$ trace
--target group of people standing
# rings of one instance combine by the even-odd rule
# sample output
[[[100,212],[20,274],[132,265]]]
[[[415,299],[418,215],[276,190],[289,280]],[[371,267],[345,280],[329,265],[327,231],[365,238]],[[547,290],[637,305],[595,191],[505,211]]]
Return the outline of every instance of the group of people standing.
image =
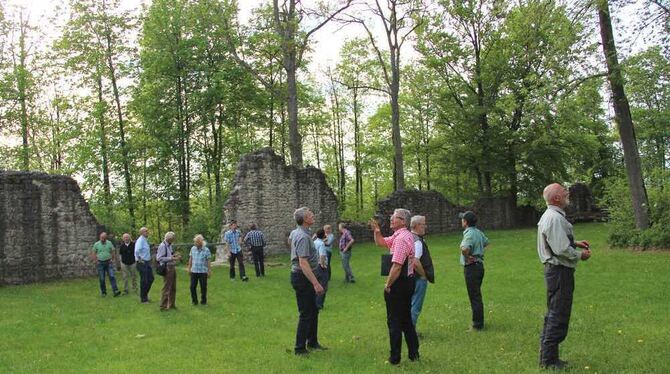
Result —
[[[139,235],[136,241],[132,241],[130,234],[124,233],[119,248],[121,258],[120,265],[113,244],[107,238],[107,233],[103,232],[99,235],[100,240],[93,245],[92,257],[97,263],[101,295],[106,297],[106,278],[109,278],[115,298],[121,294],[117,287],[114,269],[117,263],[122,272],[124,285],[124,294],[130,294],[129,279],[133,293],[138,293],[142,304],[150,303],[148,296],[154,281],[154,273],[151,263],[151,250],[148,240],[149,230],[144,227],[139,230]],[[160,309],[164,311],[176,308],[176,265],[182,258],[181,254],[174,251],[173,244],[176,236],[174,232],[167,232],[156,251],[156,272],[164,278],[164,285],[161,292]],[[194,244],[189,252],[188,270],[191,280],[190,288],[193,306],[198,304],[197,289],[199,284],[201,292],[200,305],[207,305],[207,280],[211,275],[211,253],[205,244],[204,237],[199,234],[194,237]],[[136,273],[139,273],[139,291],[137,286]]]
[[[390,217],[391,236],[385,237],[381,234],[380,223],[374,219],[370,221],[376,245],[390,250],[391,264],[384,286],[384,292],[390,348],[389,363],[395,365],[400,364],[403,335],[407,345],[409,361],[419,360],[419,338],[416,327],[426,293],[428,283],[434,283],[435,277],[433,263],[424,237],[426,230],[426,217],[417,215],[412,216],[408,209],[398,208]],[[547,295],[547,311],[540,337],[540,367],[547,369],[564,369],[569,363],[559,358],[559,345],[567,337],[574,289],[574,272],[577,262],[591,258],[591,252],[587,241],[575,241],[571,224],[567,221],[564,209],[569,205],[568,191],[561,184],[555,183],[544,188],[543,194],[547,207],[538,224],[537,249],[540,260],[543,265]],[[295,292],[299,314],[294,351],[296,355],[305,355],[311,350],[325,350],[318,337],[319,300],[323,298],[327,289],[327,282],[323,282],[324,265],[329,258],[323,248],[325,230],[318,230],[313,241],[310,228],[314,223],[314,215],[308,207],[302,207],[293,212],[297,227],[290,235],[291,253],[291,283]],[[484,277],[484,254],[489,245],[489,241],[485,234],[477,228],[477,217],[474,212],[469,211],[459,214],[463,230],[463,238],[460,244],[460,262],[463,267],[464,278],[472,312],[472,324],[469,330],[474,332],[484,330],[484,306],[481,290]],[[353,274],[345,268],[345,275],[348,281],[353,281]],[[346,241],[344,232],[341,238]]]
[[[391,263],[383,289],[386,311],[390,348],[389,363],[396,365],[400,363],[403,334],[407,345],[409,361],[419,360],[419,335],[416,328],[429,283],[435,283],[435,273],[431,255],[424,238],[427,225],[425,216],[413,215],[407,209],[397,208],[390,218],[390,224],[393,234],[387,237],[382,236],[379,222],[374,219],[369,223],[374,235],[375,244],[388,250]],[[571,225],[566,218],[564,210],[569,203],[568,191],[560,184],[555,183],[544,188],[543,196],[548,206],[538,223],[537,249],[540,260],[544,265],[544,273],[547,292],[547,311],[540,337],[540,364],[542,368],[561,369],[567,366],[567,362],[559,359],[559,344],[566,339],[571,312],[574,287],[574,272],[577,262],[592,257],[588,241],[575,241]],[[307,207],[300,207],[293,213],[297,227],[289,235],[291,270],[290,282],[295,292],[299,315],[294,349],[295,355],[306,355],[311,350],[326,350],[318,338],[318,316],[325,303],[325,296],[331,276],[332,247],[335,240],[331,225],[327,225],[313,233],[310,229],[315,221],[314,213]],[[464,270],[464,278],[472,312],[471,332],[484,329],[484,305],[481,291],[484,275],[484,254],[489,245],[489,240],[483,232],[477,228],[477,216],[470,210],[459,215],[464,232],[460,247],[460,262]],[[125,294],[129,294],[129,279],[133,291],[137,292],[135,269],[140,273],[139,295],[141,303],[149,303],[148,295],[154,279],[147,229],[141,227],[137,240],[133,242],[129,234],[123,234],[119,249]],[[223,236],[230,255],[230,279],[235,280],[235,261],[242,281],[248,281],[244,269],[242,244],[250,248],[257,277],[265,277],[263,248],[266,244],[263,234],[254,223],[243,239],[236,222],[232,220]],[[173,251],[174,232],[167,232],[156,253],[156,270],[165,280],[161,295],[160,310],[175,309],[176,281],[175,264],[181,260],[181,255]],[[211,274],[211,254],[201,235],[196,235],[189,255],[188,269],[191,279],[190,288],[193,306],[198,304],[197,285],[201,289],[200,305],[207,305],[207,281]],[[104,231],[92,249],[97,265],[102,296],[107,295],[105,277],[109,277],[114,297],[121,295],[114,274],[114,264],[118,263],[114,248]],[[350,264],[351,253],[355,240],[343,223],[337,226],[340,233],[339,246],[346,283],[356,283]]]

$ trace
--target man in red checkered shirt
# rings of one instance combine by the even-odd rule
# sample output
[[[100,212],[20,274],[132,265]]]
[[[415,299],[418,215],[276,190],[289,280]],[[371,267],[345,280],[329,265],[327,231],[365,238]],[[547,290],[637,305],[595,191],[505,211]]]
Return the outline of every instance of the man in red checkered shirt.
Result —
[[[399,364],[401,359],[402,338],[403,333],[408,346],[408,354],[410,361],[419,360],[419,343],[416,331],[411,318],[411,299],[415,289],[414,268],[414,238],[409,229],[411,214],[407,209],[396,209],[390,219],[390,226],[394,233],[388,237],[383,237],[378,224],[375,220],[370,221],[374,231],[375,243],[382,247],[389,248],[392,255],[392,265],[384,287],[384,296],[386,304],[390,343],[391,348],[389,362],[394,365]]]

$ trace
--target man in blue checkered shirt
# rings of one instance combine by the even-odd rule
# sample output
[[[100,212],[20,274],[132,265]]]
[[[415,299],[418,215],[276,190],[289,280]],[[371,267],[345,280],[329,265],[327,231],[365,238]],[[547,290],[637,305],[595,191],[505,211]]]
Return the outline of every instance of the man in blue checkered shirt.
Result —
[[[224,233],[224,240],[229,252],[230,274],[230,279],[235,281],[235,261],[237,260],[239,267],[240,276],[243,281],[248,281],[245,271],[243,259],[243,252],[241,246],[242,242],[241,233],[235,220],[231,220],[229,226],[229,230]]]
[[[200,284],[201,292],[201,296],[200,305],[207,305],[207,280],[211,275],[211,251],[205,246],[203,235],[197,235],[194,239],[194,245],[191,249],[189,257],[188,268],[191,279],[190,288],[193,305],[198,305],[198,300],[196,290],[198,282]]]
[[[258,277],[265,277],[264,268],[264,247],[266,244],[262,231],[260,231],[255,223],[250,224],[250,231],[246,235],[244,239],[245,245],[251,249],[252,255],[254,263],[256,275]]]

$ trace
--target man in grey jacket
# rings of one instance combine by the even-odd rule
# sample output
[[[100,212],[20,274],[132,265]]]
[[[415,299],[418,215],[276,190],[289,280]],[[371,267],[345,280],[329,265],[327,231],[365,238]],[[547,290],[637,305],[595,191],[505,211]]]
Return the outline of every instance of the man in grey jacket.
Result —
[[[544,319],[544,324],[540,339],[540,367],[550,369],[561,369],[567,366],[567,362],[559,359],[559,344],[564,341],[567,335],[572,305],[574,286],[574,271],[579,260],[588,260],[591,255],[588,241],[575,241],[571,224],[566,219],[564,209],[569,205],[568,191],[557,182],[544,188],[543,196],[547,204],[547,209],[538,222],[537,249],[540,260],[544,265],[544,274],[547,291],[547,312]]]

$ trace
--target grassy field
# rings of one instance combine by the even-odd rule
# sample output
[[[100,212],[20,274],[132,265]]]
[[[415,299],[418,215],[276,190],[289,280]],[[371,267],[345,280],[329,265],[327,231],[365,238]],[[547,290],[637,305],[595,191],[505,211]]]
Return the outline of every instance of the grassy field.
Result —
[[[545,308],[542,268],[536,254],[534,229],[487,232],[493,246],[486,256],[486,272],[483,289],[487,329],[480,333],[466,333],[471,314],[457,253],[460,234],[429,236],[427,240],[435,261],[437,282],[429,287],[418,329],[422,334],[420,363],[408,362],[404,346],[402,363],[397,369],[386,363],[388,343],[383,296],[383,278],[379,276],[379,258],[382,251],[369,244],[355,246],[352,264],[358,283],[345,284],[338,254],[333,257],[334,272],[324,311],[320,314],[320,341],[330,349],[303,358],[292,355],[297,313],[287,265],[267,269],[266,279],[252,277],[248,283],[229,281],[226,268],[217,268],[209,282],[209,307],[191,306],[186,271],[178,272],[177,311],[161,313],[157,307],[163,280],[158,276],[149,297],[155,302],[142,306],[136,296],[99,298],[96,279],[0,288],[0,373],[87,372],[181,372],[343,372],[510,373],[537,372],[538,334]],[[593,259],[580,265],[576,273],[576,291],[569,336],[562,346],[561,356],[571,362],[570,371],[593,373],[670,373],[669,252],[635,252],[608,249],[605,243],[606,227],[601,224],[576,225],[577,239],[590,239],[594,249]],[[287,256],[272,260],[287,264]]]

